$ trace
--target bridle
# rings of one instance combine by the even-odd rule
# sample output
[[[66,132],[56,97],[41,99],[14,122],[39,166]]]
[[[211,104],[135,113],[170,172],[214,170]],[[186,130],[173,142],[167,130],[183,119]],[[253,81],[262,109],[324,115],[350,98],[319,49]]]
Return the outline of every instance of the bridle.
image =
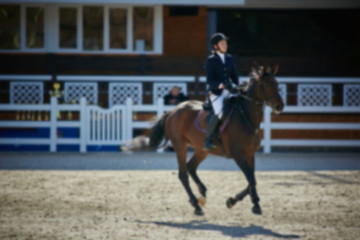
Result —
[[[274,98],[278,96],[278,93],[276,93],[269,97],[266,96],[264,87],[262,81],[260,81],[259,87],[259,91],[261,91],[261,95],[262,95],[264,100],[262,101],[256,100],[253,98],[247,96],[240,93],[240,89],[239,92],[236,94],[240,97],[252,102],[257,105],[263,105],[265,101],[266,106],[267,105],[269,105],[269,102]],[[255,129],[251,124],[245,114],[242,107],[234,104],[231,105],[236,108],[240,111],[240,113],[246,124],[250,130],[253,134],[257,134],[259,131],[259,127]]]
[[[269,105],[269,102],[274,98],[279,96],[279,92],[278,94],[277,92],[272,95],[269,97],[266,96],[265,91],[262,80],[260,83],[259,89],[260,87],[264,101],[266,105]]]
[[[257,105],[261,105],[265,102],[266,105],[269,105],[269,102],[280,94],[276,93],[271,96],[267,97],[265,93],[265,89],[263,85],[263,83],[260,79],[259,87],[259,91],[261,94],[264,100],[262,101],[256,100],[252,98],[247,96],[240,93],[240,90],[237,94],[238,96],[243,98],[247,100],[256,104]]]

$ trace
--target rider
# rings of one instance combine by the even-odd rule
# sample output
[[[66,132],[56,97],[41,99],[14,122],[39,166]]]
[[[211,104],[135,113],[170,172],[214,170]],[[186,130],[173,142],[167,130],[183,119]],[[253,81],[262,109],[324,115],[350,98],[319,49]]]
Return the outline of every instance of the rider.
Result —
[[[209,92],[209,96],[212,106],[214,110],[214,114],[209,121],[207,134],[205,142],[203,148],[205,150],[215,149],[216,145],[212,142],[212,138],[219,122],[222,117],[223,111],[222,111],[224,99],[226,99],[232,96],[231,92],[235,89],[232,84],[233,83],[238,86],[240,82],[233,59],[231,55],[226,53],[227,51],[227,42],[228,38],[224,34],[220,33],[216,33],[211,37],[210,42],[213,49],[213,54],[208,57],[206,64],[206,73],[207,81]]]

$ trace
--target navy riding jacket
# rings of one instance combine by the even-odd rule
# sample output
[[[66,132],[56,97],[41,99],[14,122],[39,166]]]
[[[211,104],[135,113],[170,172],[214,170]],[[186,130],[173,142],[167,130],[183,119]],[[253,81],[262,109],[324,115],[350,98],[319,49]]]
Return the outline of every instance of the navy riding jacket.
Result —
[[[222,61],[219,55],[216,53],[208,57],[206,64],[206,71],[207,83],[209,86],[209,91],[216,95],[221,95],[223,89],[219,89],[219,85],[222,83],[225,85],[230,82],[230,78],[234,84],[239,85],[240,82],[238,76],[237,72],[232,56],[229,54],[225,54],[225,65]]]

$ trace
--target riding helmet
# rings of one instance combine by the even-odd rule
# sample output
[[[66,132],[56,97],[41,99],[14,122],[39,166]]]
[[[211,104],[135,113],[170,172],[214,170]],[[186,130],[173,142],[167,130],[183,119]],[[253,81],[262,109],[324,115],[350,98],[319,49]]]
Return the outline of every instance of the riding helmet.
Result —
[[[219,41],[224,40],[228,40],[228,38],[222,33],[216,33],[211,37],[210,42],[211,46],[212,46],[216,45]]]

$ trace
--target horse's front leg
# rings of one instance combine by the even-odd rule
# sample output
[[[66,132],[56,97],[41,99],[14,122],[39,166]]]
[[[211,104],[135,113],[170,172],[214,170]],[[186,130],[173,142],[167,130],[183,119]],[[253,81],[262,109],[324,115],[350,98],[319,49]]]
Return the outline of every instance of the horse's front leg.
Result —
[[[241,192],[234,197],[236,198],[229,198],[226,203],[228,207],[232,207],[236,202],[241,200],[248,194],[250,195],[252,202],[254,205],[251,211],[255,214],[261,214],[262,212],[261,208],[259,204],[260,199],[257,193],[256,186],[256,182],[254,170],[254,167],[250,167],[248,161],[243,157],[238,157],[240,158],[235,158],[235,160],[238,165],[241,169],[245,176],[249,184],[248,187]],[[251,166],[254,166],[254,160],[253,156],[250,160],[250,162]]]
[[[247,187],[233,198],[233,197],[228,198],[228,201],[227,199],[226,204],[228,208],[232,208],[238,201],[242,201],[249,193],[250,186],[248,185]]]
[[[255,214],[261,215],[262,213],[261,207],[260,207],[259,203],[260,199],[257,193],[256,184],[255,185],[251,185],[249,190],[249,194],[254,205],[252,209],[252,212]]]

